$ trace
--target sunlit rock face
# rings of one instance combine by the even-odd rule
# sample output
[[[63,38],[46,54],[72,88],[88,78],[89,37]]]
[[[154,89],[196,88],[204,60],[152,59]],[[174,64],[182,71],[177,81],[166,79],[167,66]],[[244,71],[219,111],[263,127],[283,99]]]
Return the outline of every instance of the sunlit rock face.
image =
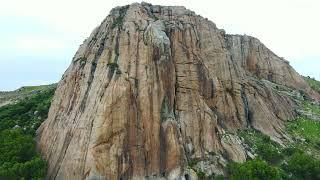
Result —
[[[197,179],[195,172],[188,167],[188,163],[197,161],[197,166],[209,174],[223,174],[224,167],[228,161],[244,162],[248,155],[240,140],[235,134],[240,129],[253,128],[271,136],[273,140],[280,142],[285,138],[283,122],[294,117],[296,104],[290,97],[275,90],[270,84],[281,84],[304,93],[312,98],[319,100],[319,95],[312,91],[299,74],[283,59],[274,54],[257,39],[249,36],[229,35],[217,28],[214,23],[181,6],[155,6],[144,3],[137,3],[127,6],[114,8],[102,23],[92,33],[80,47],[58,85],[47,120],[42,124],[38,131],[38,148],[48,163],[47,179],[149,179],[153,178],[182,179]]]

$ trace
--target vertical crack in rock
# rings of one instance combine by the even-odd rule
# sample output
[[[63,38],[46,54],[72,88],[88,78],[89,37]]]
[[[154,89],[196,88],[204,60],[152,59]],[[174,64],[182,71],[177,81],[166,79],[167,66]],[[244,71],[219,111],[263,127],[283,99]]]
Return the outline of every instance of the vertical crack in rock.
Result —
[[[244,110],[245,117],[246,121],[247,127],[251,127],[251,117],[249,107],[248,101],[245,91],[244,85],[241,85],[241,97],[243,102]]]
[[[50,174],[49,177],[49,179],[56,179],[56,177],[61,167],[61,164],[64,158],[68,148],[72,139],[72,135],[70,131],[67,131],[63,144],[62,149],[61,147],[61,152],[59,153],[59,157],[57,162],[54,167],[53,170],[52,174]],[[52,175],[52,177],[50,177],[50,175]]]
[[[167,120],[175,120],[175,116],[172,108],[169,107],[168,97],[166,96],[165,96],[162,101],[161,108],[161,113],[160,115],[161,123],[165,122]]]
[[[92,84],[92,83],[94,79],[95,69],[96,71],[98,61],[104,49],[105,45],[105,37],[104,37],[100,40],[99,47],[99,48],[97,52],[94,57],[94,58],[91,63],[91,67],[89,77],[87,83],[87,87],[85,91],[84,97],[81,102],[80,109],[81,112],[83,112],[85,108],[89,92],[91,88]]]

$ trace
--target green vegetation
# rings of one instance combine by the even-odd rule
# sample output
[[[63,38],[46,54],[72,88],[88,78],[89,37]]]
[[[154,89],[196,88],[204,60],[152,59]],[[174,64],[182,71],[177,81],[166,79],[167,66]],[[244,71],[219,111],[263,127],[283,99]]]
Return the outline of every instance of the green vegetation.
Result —
[[[313,114],[318,115],[320,116],[320,106],[314,105],[312,102],[308,101],[303,101],[302,104],[305,111],[310,112]]]
[[[189,168],[195,171],[199,180],[205,180],[206,178],[206,173],[202,171],[199,169],[195,168],[195,167],[200,160],[195,158],[193,159],[188,160],[188,168]]]
[[[320,133],[319,135],[320,129],[320,122],[318,121],[314,121],[306,117],[300,117],[296,119],[287,123],[287,131],[290,133],[294,140],[294,143],[289,144],[291,145],[291,146],[296,148],[303,149],[305,153],[311,154],[316,158],[320,159]]]
[[[0,179],[31,179],[43,178],[45,175],[46,165],[44,161],[36,154],[35,143],[32,136],[24,133],[19,129],[14,129],[10,130],[5,130],[0,132],[1,139],[0,140]]]
[[[267,136],[264,135],[259,132],[252,130],[243,131],[239,133],[239,136],[243,138],[245,143],[259,156],[255,159],[251,160],[241,164],[237,163],[231,163],[228,168],[230,177],[232,179],[320,179],[320,122],[303,115],[302,116],[290,121],[286,123],[286,132],[292,137],[293,141],[285,141],[285,146],[281,146],[273,141]],[[303,111],[313,115],[320,115],[320,107],[317,105],[305,99],[301,104]]]
[[[120,69],[119,70],[119,65],[116,63],[108,63],[107,66],[108,67],[110,68],[112,73],[113,73],[115,70],[117,74],[121,74],[122,73]]]
[[[14,91],[2,92],[0,92],[0,107],[6,104],[15,102],[21,100],[38,92],[43,90],[47,89],[52,86],[55,86],[55,84],[51,85],[33,86],[25,86],[18,89]]]
[[[300,117],[292,121],[287,124],[287,128],[289,131],[293,136],[294,137],[300,137],[305,140],[308,144],[311,144],[315,146],[316,147],[320,148],[320,134],[319,136],[320,130],[320,122],[318,121],[314,121],[307,118],[301,117]]]
[[[320,82],[314,79],[315,78],[310,78],[309,76],[304,78],[307,83],[308,83],[311,88],[319,93],[320,93]]]
[[[267,136],[255,130],[247,130],[239,132],[238,134],[241,138],[257,156],[253,159],[242,163],[229,163],[227,169],[227,177],[223,177],[219,176],[220,179],[246,180],[271,179],[316,179],[320,179],[320,122],[304,117],[300,117],[286,123],[286,132],[292,137],[293,141],[284,141],[285,147],[273,141]],[[309,110],[313,114],[318,111],[319,106],[304,101],[303,106]],[[203,172],[195,170],[194,166],[198,162],[194,159],[189,161],[189,166],[197,172],[199,179],[207,177]],[[304,105],[307,103],[308,106]]]
[[[26,86],[22,87],[17,90],[19,93],[29,93],[33,91],[39,91],[47,89],[50,85],[49,86],[47,85],[44,85],[40,86]]]
[[[287,131],[292,137],[295,141],[292,145],[295,147],[302,149],[309,154],[311,154],[315,157],[319,159],[320,157],[320,120],[319,122],[320,116],[320,106],[313,102],[312,101],[311,103],[309,99],[305,100],[300,103],[303,110],[301,110],[302,114],[301,116],[293,120],[289,121],[286,125]]]
[[[41,123],[47,116],[48,112],[55,89],[55,85],[50,86],[25,87],[20,90],[21,93],[25,93],[30,91],[34,92],[14,104],[10,104],[0,107],[0,179],[43,179],[46,171],[46,164],[37,153],[34,140],[35,132]]]
[[[16,126],[22,128],[25,133],[29,134],[34,135],[36,130],[41,123],[47,116],[48,110],[50,106],[53,94],[55,90],[55,87],[48,87],[48,89],[44,90],[32,95],[25,98],[14,104],[7,105],[0,108],[0,131],[7,129],[10,129]]]
[[[293,141],[284,141],[285,146],[282,146],[274,142],[268,137],[259,132],[252,130],[248,130],[239,132],[239,136],[243,138],[244,142],[257,154],[257,157],[244,163],[231,163],[228,165],[229,179],[299,179],[320,179],[320,121],[316,121],[315,119],[320,116],[320,106],[312,102],[302,93],[304,99],[296,99],[300,101],[301,111],[302,115],[299,117],[286,123],[286,131]],[[320,82],[308,77],[305,79],[312,89],[320,93]],[[284,93],[288,90],[283,89]]]
[[[272,164],[276,164],[277,163],[283,158],[283,154],[281,154],[281,149],[280,145],[271,140],[270,137],[256,131],[252,130],[248,130],[246,131],[240,132],[240,136],[244,138],[245,142],[246,143],[263,159],[267,161]]]
[[[188,165],[191,169],[192,168],[197,164],[199,160],[197,159],[191,159],[188,161]]]
[[[282,163],[278,165],[270,165],[265,161],[259,158],[247,161],[244,163],[230,163],[228,166],[229,179],[238,180],[244,180],[263,179],[267,180],[268,179],[312,179],[320,179],[320,161],[316,159],[311,156],[304,153],[300,150],[290,149],[293,150],[293,154],[289,156],[287,160]]]
[[[85,65],[87,61],[87,58],[83,57],[81,57],[77,59],[73,62],[75,63],[79,61],[80,66],[82,69]]]
[[[228,170],[230,175],[230,179],[237,180],[255,180],[253,179],[259,180],[280,179],[284,176],[281,170],[277,167],[270,166],[269,164],[262,160],[258,158],[256,159],[247,161],[247,162],[240,164],[242,163],[230,163],[228,167]]]
[[[287,164],[282,165],[284,170],[288,173],[290,177],[294,177],[291,179],[320,179],[320,160],[316,159],[311,156],[305,154],[301,151],[296,151],[291,157],[288,161]]]
[[[320,139],[319,129],[320,127],[318,123],[307,119],[299,118],[288,123],[288,132],[295,137],[299,136],[299,137],[307,139],[305,143],[299,143],[301,141],[287,142],[287,147],[284,147],[274,142],[268,137],[256,131],[250,130],[240,132],[239,134],[250,147],[257,153],[258,157],[241,164],[242,163],[229,163],[228,170],[230,179],[307,179],[320,179],[320,160],[314,157],[314,155]],[[310,151],[310,146],[313,146],[314,151]],[[306,152],[311,152],[312,156]]]
[[[200,180],[205,180],[206,174],[202,171],[196,171],[197,175],[199,179]]]
[[[120,8],[119,13],[119,14],[113,22],[111,28],[114,29],[115,27],[119,27],[121,28],[123,24],[123,22],[125,15],[126,12],[129,7],[130,6],[124,6]]]
[[[117,63],[109,63],[108,62],[107,67],[109,67],[113,70],[120,68],[119,67]]]

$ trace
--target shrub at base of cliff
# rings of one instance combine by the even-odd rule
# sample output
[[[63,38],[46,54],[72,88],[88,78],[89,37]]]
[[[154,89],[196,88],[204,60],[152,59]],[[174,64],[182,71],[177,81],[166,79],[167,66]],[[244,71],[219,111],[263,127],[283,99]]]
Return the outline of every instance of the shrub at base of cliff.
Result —
[[[293,148],[288,148],[283,151],[288,156],[286,161],[280,165],[274,166],[269,164],[265,161],[259,158],[248,161],[244,163],[230,163],[228,166],[228,179],[239,180],[246,180],[257,179],[261,180],[278,179],[295,179],[316,180],[320,179],[320,161],[311,156],[306,154],[300,150]]]
[[[239,163],[231,163],[228,165],[228,169],[230,176],[231,179],[236,180],[250,180],[257,179],[262,180],[277,179],[281,179],[285,176],[284,175],[280,169],[269,165],[264,161],[258,158],[256,159],[247,161],[247,162],[241,164]]]
[[[34,138],[35,132],[41,123],[47,116],[48,112],[55,89],[55,85],[53,86],[49,86],[43,89],[36,93],[14,104],[10,104],[2,107],[0,107],[0,179],[12,180],[19,179],[44,179],[46,171],[46,164],[37,153]]]
[[[268,179],[320,179],[320,170],[319,149],[318,144],[320,140],[319,129],[320,123],[306,118],[300,117],[288,123],[287,128],[289,134],[296,139],[300,139],[292,142],[285,142],[285,147],[274,142],[269,138],[259,132],[251,130],[240,132],[240,135],[248,146],[258,155],[259,159],[250,160],[242,164],[232,163],[229,166],[229,176],[233,179],[266,179],[262,177],[268,173]],[[278,171],[279,177],[275,176],[276,169]],[[270,178],[272,177],[278,177],[276,178]]]
[[[5,130],[0,133],[0,179],[19,179],[23,177],[25,179],[36,178],[40,178],[45,176],[45,172],[46,168],[45,162],[37,155],[34,140],[32,136],[24,134],[21,130],[17,129],[12,130]]]

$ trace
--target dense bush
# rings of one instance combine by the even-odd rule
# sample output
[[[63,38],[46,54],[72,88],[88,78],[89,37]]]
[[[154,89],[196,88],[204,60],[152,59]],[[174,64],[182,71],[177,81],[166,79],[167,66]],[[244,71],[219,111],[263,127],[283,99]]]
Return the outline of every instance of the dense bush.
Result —
[[[30,134],[34,134],[36,130],[40,124],[47,116],[50,105],[55,88],[54,87],[44,90],[38,93],[26,98],[22,100],[17,103],[4,106],[0,108],[0,131],[12,128],[16,125],[24,129],[24,131]]]
[[[228,168],[229,179],[237,180],[266,179],[297,179],[316,180],[320,180],[320,160],[317,159],[311,156],[306,154],[301,150],[293,147],[294,148],[287,148],[283,149],[283,156],[286,156],[286,160],[280,165],[276,165],[274,166],[269,164],[265,161],[259,158],[254,159],[248,161],[244,163],[229,163]]]
[[[287,164],[285,164],[283,165],[283,169],[289,173],[291,177],[294,177],[298,179],[320,179],[320,160],[318,160],[308,155],[307,155],[300,151],[301,152],[295,152],[292,156],[288,161]]]
[[[237,180],[263,180],[276,179],[280,179],[284,176],[279,168],[268,165],[266,162],[258,158],[259,159],[250,160],[244,163],[230,163],[228,167],[229,175],[230,175],[230,179]]]
[[[25,180],[32,179],[44,179],[45,174],[46,170],[45,168],[46,164],[45,163],[41,158],[37,156],[31,160],[24,163],[7,163],[1,166],[0,169],[0,179],[4,179],[8,180],[13,179],[27,179]]]
[[[5,130],[1,132],[0,133],[0,164],[2,164],[6,162],[24,162],[28,160],[35,155],[33,139],[32,136],[23,134],[20,129],[16,129],[12,130]]]
[[[320,179],[320,160],[318,159],[319,149],[316,145],[320,141],[319,128],[320,123],[309,119],[301,117],[287,123],[287,131],[296,138],[303,139],[303,141],[299,140],[288,144],[288,147],[283,147],[274,142],[268,137],[257,131],[249,130],[240,132],[239,134],[244,140],[257,154],[259,158],[243,163],[244,164],[233,163],[229,165],[229,170],[231,179],[266,179],[261,176],[269,177],[267,179]],[[307,155],[306,152],[310,153],[314,156]]]
[[[43,179],[46,171],[46,164],[36,152],[35,142],[34,138],[36,129],[38,128],[41,123],[47,116],[55,88],[54,86],[50,86],[47,88],[37,92],[16,103],[0,107],[0,180],[4,179],[8,180],[15,179]]]
[[[23,178],[27,179],[34,178],[32,179],[44,177],[45,173],[46,166],[44,161],[38,156],[36,152],[35,143],[32,136],[25,134],[19,129],[15,129],[11,130],[3,130],[0,134],[0,179],[19,179]]]

